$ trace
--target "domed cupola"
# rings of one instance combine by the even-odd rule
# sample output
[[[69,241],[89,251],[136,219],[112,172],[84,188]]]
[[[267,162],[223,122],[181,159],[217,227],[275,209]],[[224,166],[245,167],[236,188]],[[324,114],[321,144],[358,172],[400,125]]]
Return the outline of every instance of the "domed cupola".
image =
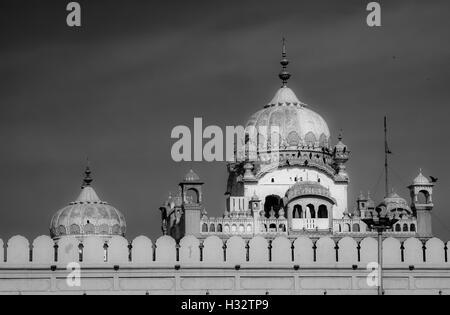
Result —
[[[270,102],[262,109],[251,116],[247,123],[247,128],[253,128],[257,134],[256,145],[259,151],[264,151],[264,149],[273,149],[274,146],[272,142],[278,141],[279,150],[297,149],[303,147],[315,148],[328,147],[330,136],[330,132],[327,124],[323,118],[304,103],[300,101],[292,90],[286,85],[291,76],[287,69],[289,62],[286,57],[286,48],[283,40],[282,59],[281,61],[282,69],[279,76],[282,81],[282,85]]]
[[[429,179],[422,174],[422,170],[420,169],[418,176],[414,179],[413,184],[414,185],[419,185],[417,186],[424,185],[429,185],[430,183]]]
[[[411,215],[412,213],[411,209],[407,201],[403,198],[399,196],[396,192],[392,191],[388,196],[384,198],[384,199],[377,208],[381,208],[381,215],[388,215],[392,216],[405,215]]]
[[[86,167],[85,176],[83,181],[82,190],[78,198],[67,206],[57,212],[52,218],[50,228],[50,233],[52,238],[59,238],[65,235],[71,235],[79,237],[90,235],[108,236],[119,235],[124,236],[126,232],[126,222],[122,213],[118,210],[100,199],[91,185],[92,180],[90,168]]]

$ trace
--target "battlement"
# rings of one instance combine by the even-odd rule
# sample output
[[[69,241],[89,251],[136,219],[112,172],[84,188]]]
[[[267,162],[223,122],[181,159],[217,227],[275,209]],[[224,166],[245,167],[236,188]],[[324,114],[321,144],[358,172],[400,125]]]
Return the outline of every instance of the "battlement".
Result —
[[[5,244],[0,240],[0,260],[0,269],[22,267],[49,267],[53,265],[65,268],[68,263],[78,262],[84,266],[106,265],[135,266],[144,266],[150,268],[163,265],[185,265],[201,267],[209,266],[224,267],[230,264],[269,267],[273,265],[287,266],[298,265],[302,267],[351,267],[355,265],[365,268],[368,263],[377,261],[377,240],[371,237],[367,237],[359,241],[348,236],[335,241],[329,237],[314,239],[303,236],[291,240],[281,235],[270,241],[259,235],[247,240],[236,235],[224,240],[214,235],[202,240],[192,236],[186,236],[178,243],[170,236],[162,236],[154,242],[144,236],[139,236],[131,242],[119,235],[108,239],[92,236],[79,239],[67,236],[55,241],[46,236],[40,236],[31,243],[23,236],[14,236]],[[450,244],[434,238],[425,241],[415,238],[409,238],[403,241],[390,237],[383,240],[383,260],[385,267],[420,266],[433,268],[440,267],[450,267],[447,250]]]

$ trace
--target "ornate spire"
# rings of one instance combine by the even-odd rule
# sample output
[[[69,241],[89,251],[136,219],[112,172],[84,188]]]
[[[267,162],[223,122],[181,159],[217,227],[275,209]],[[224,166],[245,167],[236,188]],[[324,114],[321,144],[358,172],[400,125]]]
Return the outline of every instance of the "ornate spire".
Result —
[[[84,174],[85,174],[83,181],[82,188],[89,186],[93,180],[91,176],[90,163],[88,159],[87,164]]]
[[[287,56],[286,51],[286,41],[284,37],[283,36],[282,43],[282,58],[280,62],[281,66],[282,64],[282,69],[280,73],[279,72],[279,77],[282,81],[282,87],[286,87],[287,86],[287,82],[291,76],[291,75],[287,70],[287,66],[289,63],[289,61],[286,56]]]

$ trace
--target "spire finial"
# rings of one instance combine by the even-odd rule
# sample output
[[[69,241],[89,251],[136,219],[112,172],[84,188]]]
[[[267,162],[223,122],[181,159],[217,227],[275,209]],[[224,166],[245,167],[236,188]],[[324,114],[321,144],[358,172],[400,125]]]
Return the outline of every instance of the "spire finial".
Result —
[[[87,158],[87,163],[84,174],[85,174],[83,181],[82,188],[87,187],[85,186],[90,186],[90,185],[93,180],[91,176],[90,163],[89,158]]]
[[[343,129],[340,129],[339,135],[338,136],[338,140],[341,141],[342,141],[343,137],[342,135],[343,133]]]
[[[279,77],[282,81],[282,87],[286,87],[287,86],[287,82],[291,76],[291,75],[287,70],[287,65],[289,64],[289,60],[287,59],[286,48],[286,40],[284,36],[282,39],[282,58],[280,62],[281,66],[282,64],[282,69],[280,73],[279,72]]]

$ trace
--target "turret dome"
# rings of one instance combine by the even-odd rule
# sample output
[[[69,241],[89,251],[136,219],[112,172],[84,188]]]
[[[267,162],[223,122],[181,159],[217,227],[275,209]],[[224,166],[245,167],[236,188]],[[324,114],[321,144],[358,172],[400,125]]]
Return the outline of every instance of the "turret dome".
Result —
[[[50,233],[52,238],[58,238],[67,235],[82,236],[93,235],[108,236],[117,235],[124,236],[126,232],[126,222],[122,213],[118,210],[106,202],[101,201],[94,189],[90,185],[91,181],[89,168],[87,168],[85,174],[86,174],[80,195],[76,200],[60,210],[53,216],[50,226]]]

